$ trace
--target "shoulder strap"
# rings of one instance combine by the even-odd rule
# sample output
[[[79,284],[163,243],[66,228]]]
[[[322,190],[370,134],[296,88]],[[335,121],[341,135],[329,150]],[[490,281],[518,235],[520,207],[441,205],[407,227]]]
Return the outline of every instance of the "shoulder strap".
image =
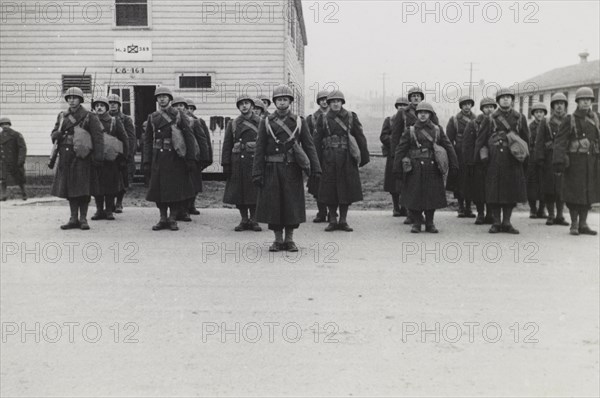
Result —
[[[353,113],[350,111],[348,111],[349,116],[348,123],[348,134],[350,135],[352,131],[353,125]]]
[[[570,123],[572,131],[573,132],[574,132],[577,137],[577,129],[575,119],[576,118],[572,115],[570,115]]]
[[[115,118],[113,117],[111,117],[110,131],[111,135],[114,131],[115,125]]]
[[[456,134],[458,135],[459,129],[459,123],[458,118],[457,116],[453,116],[454,125],[456,130]]]
[[[237,125],[236,120],[238,119],[233,119],[232,122],[232,133],[235,137],[235,135],[237,129]]]
[[[435,132],[434,143],[435,143],[439,142],[440,134],[440,129],[438,125],[434,125]]]
[[[418,142],[415,131],[415,127],[414,126],[410,126],[409,129],[411,137],[414,141],[417,147],[420,148],[421,148],[421,144]]]

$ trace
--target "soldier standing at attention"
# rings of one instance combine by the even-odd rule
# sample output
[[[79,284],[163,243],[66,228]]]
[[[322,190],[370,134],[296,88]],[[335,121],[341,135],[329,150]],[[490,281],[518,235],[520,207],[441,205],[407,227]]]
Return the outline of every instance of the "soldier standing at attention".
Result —
[[[465,200],[465,187],[467,183],[468,175],[468,170],[466,166],[462,149],[464,133],[467,124],[475,119],[476,115],[471,111],[475,104],[474,100],[469,96],[463,96],[459,98],[458,104],[460,109],[459,113],[451,117],[447,125],[447,137],[453,145],[459,162],[459,167],[458,180],[454,182],[454,195],[458,202],[458,218],[475,218],[471,208],[471,200]]]
[[[59,114],[51,135],[52,141],[57,144],[59,153],[57,170],[52,188],[52,195],[68,199],[71,215],[68,223],[61,226],[63,230],[78,228],[85,230],[90,229],[87,219],[88,206],[92,192],[92,169],[101,167],[103,163],[103,144],[102,125],[95,114],[87,110],[81,105],[84,101],[83,91],[79,88],[73,87],[67,90],[64,97],[69,106],[68,110]]]
[[[564,177],[562,191],[564,200],[569,210],[571,218],[570,235],[584,234],[589,235],[596,235],[597,231],[591,230],[587,224],[587,216],[592,204],[600,202],[600,115],[592,110],[591,105],[594,99],[593,90],[588,87],[582,87],[576,91],[576,97],[577,109],[561,124],[554,143],[553,162],[555,171]]]
[[[257,97],[263,102],[264,106],[264,112],[267,117],[270,114],[268,110],[268,109],[271,105],[271,99],[266,95],[262,94]]]
[[[252,110],[254,114],[261,118],[265,117],[266,115],[266,107],[263,102],[260,98],[256,98],[254,99],[253,100],[253,106],[254,104],[253,110]]]
[[[542,187],[541,189],[548,212],[548,217],[545,225],[556,225],[569,226],[563,215],[564,207],[561,190],[562,184],[562,177],[557,175],[554,171],[552,164],[554,143],[560,127],[566,118],[568,102],[566,96],[561,93],[555,93],[551,99],[551,114],[550,118],[541,122],[537,131],[535,142],[535,159],[538,164]]]
[[[92,194],[95,200],[97,209],[96,213],[92,216],[92,220],[115,220],[113,213],[115,210],[115,198],[117,194],[124,191],[123,174],[127,167],[128,145],[129,138],[120,119],[109,114],[109,103],[108,99],[104,97],[96,98],[92,103],[92,107],[102,125],[103,133],[114,137],[120,141],[122,145],[122,153],[118,155],[116,159],[110,160],[105,158],[101,167],[97,168],[93,174],[95,181],[93,185]],[[105,151],[110,144],[105,138],[104,143]]]
[[[476,225],[488,224],[492,224],[493,220],[490,208],[486,204],[485,194],[486,164],[482,162],[481,158],[479,153],[475,153],[475,145],[483,120],[493,113],[497,107],[497,103],[493,98],[485,97],[480,102],[480,110],[482,113],[469,123],[465,130],[463,140],[462,154],[467,170],[468,176],[466,180],[465,191],[465,200],[469,200],[475,203],[477,211]]]
[[[400,205],[401,180],[397,179],[393,171],[393,165],[394,161],[395,149],[397,142],[392,142],[391,126],[396,117],[396,113],[390,117],[385,118],[380,136],[380,140],[382,143],[382,153],[386,160],[384,179],[384,191],[385,191],[391,194],[393,205],[393,216],[396,217],[406,216],[407,214],[406,208]],[[395,106],[396,110],[405,109],[408,105],[408,99],[405,97],[398,97],[395,102]]]
[[[317,93],[316,101],[319,107],[314,114],[309,115],[306,120],[307,122],[309,132],[313,138],[313,141],[316,131],[316,124],[320,116],[327,113],[329,109],[329,105],[327,101],[328,91],[326,90],[322,90]],[[312,221],[316,223],[321,223],[327,221],[327,205],[321,202],[318,198],[320,179],[313,178],[309,178],[307,184],[308,192],[313,195],[313,196],[317,202],[318,211],[316,216]]]
[[[160,221],[151,228],[156,231],[166,229],[174,231],[179,230],[176,218],[182,207],[188,203],[191,198],[195,196],[192,176],[196,169],[196,161],[194,157],[194,136],[190,129],[188,121],[183,112],[170,106],[173,99],[172,91],[166,87],[158,87],[155,92],[155,98],[158,104],[158,111],[149,115],[144,144],[144,173],[150,175],[149,188],[145,199],[156,203],[160,213]],[[167,210],[171,211],[167,217]]]
[[[22,200],[27,200],[27,196],[25,190],[25,164],[27,149],[23,136],[18,132],[11,128],[12,125],[10,119],[6,117],[0,117],[0,167],[1,201],[7,200],[7,189],[8,185],[16,184],[20,187]]]
[[[186,109],[184,112],[188,118],[193,133],[199,146],[199,158],[197,161],[197,170],[195,182],[196,186],[197,193],[201,192],[203,188],[202,171],[212,165],[213,161],[213,155],[212,142],[209,129],[206,123],[202,118],[195,116],[194,112],[197,108],[194,101],[188,98],[184,100],[187,105]],[[192,215],[199,215],[200,213],[195,205],[196,197],[189,200],[188,213]]]
[[[227,126],[224,137],[221,159],[224,173],[227,178],[223,201],[228,204],[236,205],[241,215],[241,222],[233,230],[238,231],[251,230],[258,232],[263,230],[256,221],[256,205],[258,192],[252,180],[252,170],[259,125],[262,119],[253,112],[254,100],[246,95],[241,95],[237,98],[236,105],[241,115],[230,121]]]
[[[115,213],[122,213],[123,209],[123,198],[130,183],[133,183],[134,176],[136,167],[135,162],[135,155],[137,148],[137,140],[133,119],[121,111],[122,103],[121,98],[115,94],[108,95],[109,109],[110,116],[118,118],[123,125],[128,138],[128,151],[125,155],[126,157],[127,167],[121,171],[123,181],[124,189],[118,193],[116,198]]]
[[[274,251],[286,250],[296,252],[298,248],[293,240],[293,231],[306,221],[304,189],[302,171],[316,178],[321,170],[312,138],[302,117],[291,113],[289,108],[294,97],[290,88],[281,84],[274,89],[273,96],[277,111],[261,121],[259,129],[252,174],[254,183],[259,187],[257,206],[257,221],[268,223],[268,228],[274,231],[275,241],[269,250]],[[283,236],[284,230],[286,235],[284,241]]]
[[[434,144],[439,145],[445,149],[447,156],[449,169],[447,170],[453,177],[457,175],[459,166],[454,148],[440,126],[431,121],[434,111],[432,105],[425,102],[420,102],[416,109],[418,120],[413,126],[409,126],[402,136],[396,148],[394,164],[394,170],[398,175],[404,170],[404,179],[403,192],[401,198],[403,205],[408,208],[413,222],[411,233],[420,233],[423,222],[425,222],[425,231],[431,233],[439,233],[434,223],[434,214],[436,209],[447,207],[444,179],[444,175],[441,170],[442,166],[434,154]],[[423,220],[423,211],[426,218]]]
[[[530,218],[546,218],[545,209],[545,205],[543,195],[541,191],[541,177],[540,168],[535,157],[535,152],[534,150],[536,143],[538,128],[541,123],[545,121],[545,117],[548,112],[546,106],[542,103],[536,103],[532,105],[530,112],[534,119],[529,125],[529,129],[530,135],[529,139],[530,155],[526,161],[527,189],[527,193],[530,210]]]
[[[356,113],[344,109],[345,99],[344,95],[341,91],[335,90],[328,95],[327,100],[329,111],[318,118],[314,142],[322,169],[322,173],[318,194],[319,200],[328,206],[329,214],[329,224],[324,230],[328,232],[339,230],[351,232],[354,230],[347,224],[347,216],[350,204],[363,200],[363,196],[359,168],[369,163],[369,152],[361,124]],[[339,207],[339,223],[335,216]]]
[[[492,211],[494,222],[489,231],[491,233],[505,232],[518,235],[519,231],[512,226],[511,221],[512,212],[517,203],[523,203],[527,201],[526,183],[523,165],[510,151],[508,134],[514,133],[527,144],[529,137],[527,122],[525,116],[514,110],[513,106],[515,95],[511,89],[504,88],[497,91],[496,98],[499,108],[488,118],[484,119],[476,142],[475,153],[480,153],[483,147],[489,154],[488,158],[481,160],[487,162],[486,184],[485,188],[486,200]]]

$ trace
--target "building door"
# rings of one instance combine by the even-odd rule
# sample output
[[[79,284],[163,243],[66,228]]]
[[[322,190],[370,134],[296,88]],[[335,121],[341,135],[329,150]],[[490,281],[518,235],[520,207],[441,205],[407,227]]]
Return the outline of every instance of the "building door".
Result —
[[[148,118],[150,114],[156,111],[156,102],[154,98],[154,93],[157,86],[154,85],[150,86],[133,86],[135,107],[134,116],[134,121],[136,129],[136,134],[139,140],[142,138],[143,124]]]

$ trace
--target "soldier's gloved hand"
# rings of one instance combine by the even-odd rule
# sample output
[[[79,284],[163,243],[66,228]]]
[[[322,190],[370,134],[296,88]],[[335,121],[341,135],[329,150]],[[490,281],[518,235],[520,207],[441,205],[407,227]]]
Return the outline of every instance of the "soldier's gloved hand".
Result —
[[[254,176],[252,180],[255,186],[262,188],[264,185],[264,181],[263,176]]]
[[[198,169],[197,168],[195,160],[186,160],[186,168],[188,172],[194,172]]]
[[[149,163],[144,163],[142,169],[143,169],[143,173],[145,176],[149,176],[151,173],[151,164]]]

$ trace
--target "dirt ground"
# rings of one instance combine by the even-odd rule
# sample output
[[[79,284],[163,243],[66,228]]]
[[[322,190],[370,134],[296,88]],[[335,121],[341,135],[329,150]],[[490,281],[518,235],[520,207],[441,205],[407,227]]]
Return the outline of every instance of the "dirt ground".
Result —
[[[128,206],[116,221],[92,222],[91,231],[61,231],[57,226],[69,216],[65,205],[51,206],[42,200],[38,203],[11,201],[0,204],[2,243],[0,306],[2,333],[0,371],[2,396],[58,396],[81,397],[116,396],[596,396],[599,390],[599,237],[570,237],[567,227],[547,227],[519,212],[514,223],[522,235],[487,235],[487,226],[474,226],[471,219],[457,219],[454,213],[441,212],[437,215],[438,235],[408,233],[408,228],[386,211],[351,211],[349,221],[356,232],[323,232],[323,224],[304,223],[294,236],[302,250],[298,255],[269,254],[265,247],[273,240],[270,231],[233,233],[238,220],[234,209],[206,209],[178,232],[152,232],[149,227],[156,221],[156,209]],[[598,213],[591,215],[591,227],[599,229]]]

